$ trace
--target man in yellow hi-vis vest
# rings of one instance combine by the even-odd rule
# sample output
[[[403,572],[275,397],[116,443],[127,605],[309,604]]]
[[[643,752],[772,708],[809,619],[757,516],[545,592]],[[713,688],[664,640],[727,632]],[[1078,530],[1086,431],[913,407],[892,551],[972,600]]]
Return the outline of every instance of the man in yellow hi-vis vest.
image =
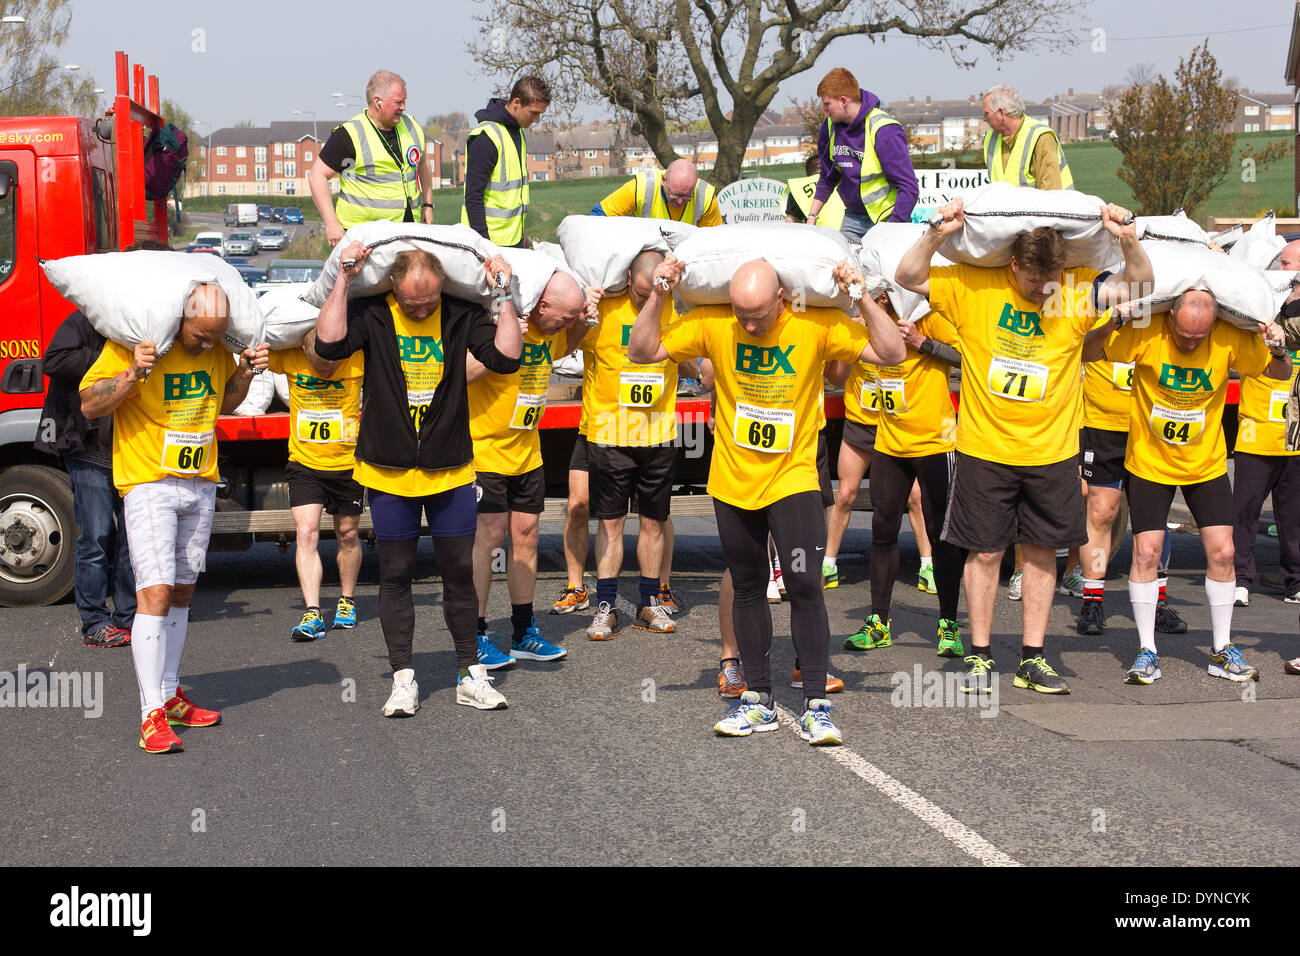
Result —
[[[1025,116],[1022,99],[1016,90],[1006,85],[998,85],[990,89],[983,98],[983,116],[990,129],[984,134],[983,153],[992,181],[1044,189],[1073,189],[1073,180],[1060,143],[1054,131],[1044,123]]]
[[[334,129],[307,173],[312,198],[322,218],[330,246],[336,245],[348,228],[372,220],[433,222],[432,194],[434,175],[421,127],[405,113],[407,92],[404,79],[394,72],[382,70],[372,75],[366,86],[367,109]],[[330,193],[329,180],[339,175],[341,188],[336,202]]]
[[[817,148],[821,174],[807,216],[808,223],[819,224],[819,213],[833,190],[838,193],[846,209],[839,231],[851,240],[859,240],[873,224],[884,221],[909,222],[919,191],[903,127],[881,107],[878,96],[859,87],[857,79],[846,69],[837,67],[829,72],[818,85],[817,93],[827,120],[819,132]]]
[[[646,170],[639,173],[592,208],[591,215],[622,216],[668,219],[704,227],[720,225],[722,221],[715,190],[712,185],[700,179],[692,162],[683,158],[672,162],[665,171]]]
[[[550,103],[550,89],[540,77],[524,76],[514,84],[507,99],[492,97],[486,107],[475,113],[478,124],[468,135],[465,186],[461,221],[495,244],[504,247],[528,247],[525,225],[529,199],[527,148],[524,130],[538,121]]]

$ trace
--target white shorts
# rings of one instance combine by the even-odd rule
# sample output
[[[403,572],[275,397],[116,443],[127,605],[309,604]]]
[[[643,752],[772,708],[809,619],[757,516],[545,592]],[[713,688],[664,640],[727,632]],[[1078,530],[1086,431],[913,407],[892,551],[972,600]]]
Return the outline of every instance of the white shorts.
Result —
[[[216,483],[203,478],[185,478],[168,476],[153,482],[137,485],[124,496],[126,529],[137,591],[156,585],[192,584],[196,582],[204,565],[215,508]]]

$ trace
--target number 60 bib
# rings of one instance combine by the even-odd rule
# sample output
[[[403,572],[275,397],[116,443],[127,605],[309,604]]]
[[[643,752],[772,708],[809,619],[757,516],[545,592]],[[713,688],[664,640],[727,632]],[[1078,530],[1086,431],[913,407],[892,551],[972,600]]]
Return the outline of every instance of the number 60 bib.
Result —
[[[213,436],[213,431],[199,432],[165,431],[161,462],[162,470],[178,474],[195,475],[201,472],[207,465]]]
[[[785,453],[791,450],[796,418],[794,409],[770,409],[737,402],[733,431],[734,440],[738,446],[769,453]]]

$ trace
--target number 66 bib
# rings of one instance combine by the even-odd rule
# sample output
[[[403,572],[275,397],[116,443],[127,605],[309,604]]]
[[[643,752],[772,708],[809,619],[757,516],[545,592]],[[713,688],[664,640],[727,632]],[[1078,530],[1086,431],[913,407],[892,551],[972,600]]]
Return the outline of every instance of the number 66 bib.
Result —
[[[165,431],[161,463],[162,470],[177,474],[195,475],[201,472],[208,462],[213,435],[213,431],[199,432]]]
[[[664,373],[621,372],[620,376],[619,391],[619,405],[626,407],[639,407],[648,408],[656,404],[664,392]]]
[[[994,354],[991,359],[987,385],[989,392],[996,396],[1021,402],[1038,402],[1043,401],[1050,371],[1047,366],[1027,361]]]
[[[785,453],[791,450],[796,417],[794,409],[770,409],[737,402],[733,431],[734,440],[738,446],[769,453]]]

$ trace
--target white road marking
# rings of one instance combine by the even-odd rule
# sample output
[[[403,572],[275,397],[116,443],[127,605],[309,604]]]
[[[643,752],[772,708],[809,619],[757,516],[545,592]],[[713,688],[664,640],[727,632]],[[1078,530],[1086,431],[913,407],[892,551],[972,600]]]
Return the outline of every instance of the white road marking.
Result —
[[[871,785],[935,830],[961,850],[988,866],[1021,866],[1022,864],[999,849],[935,804],[906,786],[864,758],[845,747],[817,747],[823,753]],[[798,717],[784,706],[777,705],[776,709],[781,724],[799,733]]]

